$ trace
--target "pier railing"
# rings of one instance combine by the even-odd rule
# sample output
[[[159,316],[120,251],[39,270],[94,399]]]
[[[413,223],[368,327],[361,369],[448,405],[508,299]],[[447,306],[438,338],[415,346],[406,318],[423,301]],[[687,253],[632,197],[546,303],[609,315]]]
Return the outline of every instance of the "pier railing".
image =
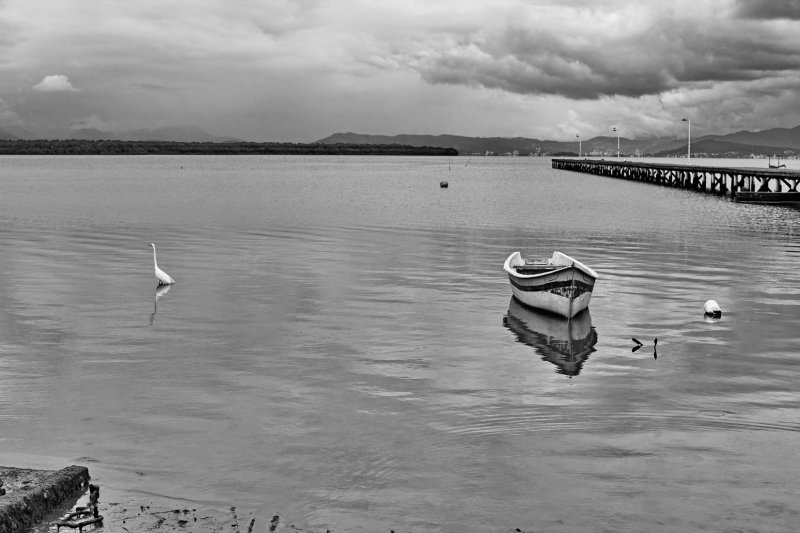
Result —
[[[720,167],[689,164],[679,164],[605,160],[601,159],[569,159],[553,158],[552,168],[593,174],[719,195],[730,195],[735,201],[764,202],[800,202],[800,172],[792,170],[778,169],[765,169],[742,167]]]

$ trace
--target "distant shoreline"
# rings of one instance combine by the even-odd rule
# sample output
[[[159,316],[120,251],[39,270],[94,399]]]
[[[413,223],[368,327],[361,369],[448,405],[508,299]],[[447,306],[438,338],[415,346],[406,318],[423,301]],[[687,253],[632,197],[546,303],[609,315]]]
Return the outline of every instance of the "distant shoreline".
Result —
[[[111,140],[76,140],[0,140],[0,155],[406,155],[429,156],[458,156],[458,151],[453,148],[431,147],[422,147],[394,144],[381,145],[340,143],[336,144],[319,143],[305,144],[298,143],[214,142],[131,141]]]

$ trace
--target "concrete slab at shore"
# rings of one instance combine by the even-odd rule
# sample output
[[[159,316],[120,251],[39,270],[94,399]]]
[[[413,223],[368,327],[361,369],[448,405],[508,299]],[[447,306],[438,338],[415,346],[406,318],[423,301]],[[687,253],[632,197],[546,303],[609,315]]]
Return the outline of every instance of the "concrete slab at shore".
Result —
[[[87,467],[73,465],[57,471],[24,469],[0,466],[0,492],[5,491],[0,497],[0,533],[22,533],[26,532],[49,513],[64,505],[69,499],[78,497],[86,491],[90,477]]]

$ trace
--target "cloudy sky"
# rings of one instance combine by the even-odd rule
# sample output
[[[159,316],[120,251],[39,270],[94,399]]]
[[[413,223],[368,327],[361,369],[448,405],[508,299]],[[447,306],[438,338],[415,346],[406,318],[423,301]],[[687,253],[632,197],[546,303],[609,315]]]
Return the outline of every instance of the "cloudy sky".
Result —
[[[311,142],[336,132],[448,134],[569,140],[609,134],[615,125],[624,137],[684,134],[680,118],[691,117],[693,135],[800,126],[800,0],[182,0],[0,0],[0,129],[30,132],[39,137],[62,137],[78,127],[112,131],[194,124],[213,134],[255,141]]]

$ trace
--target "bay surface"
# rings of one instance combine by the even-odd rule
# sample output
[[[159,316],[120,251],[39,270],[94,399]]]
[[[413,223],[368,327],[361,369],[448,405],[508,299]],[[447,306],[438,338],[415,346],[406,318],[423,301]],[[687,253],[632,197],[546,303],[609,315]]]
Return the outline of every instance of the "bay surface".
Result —
[[[114,494],[138,494],[226,509],[233,504],[265,525],[275,513],[311,531],[681,531],[791,531],[800,517],[795,451],[800,443],[800,273],[800,209],[734,203],[725,198],[551,169],[548,158],[275,157],[204,156],[62,157],[0,157],[0,464],[42,468],[86,463],[96,482]],[[515,249],[529,256],[548,256],[557,249],[581,260],[600,273],[588,313],[569,326],[514,303],[501,263]],[[167,290],[156,291],[150,242],[157,246],[159,266],[178,281]],[[707,322],[701,308],[708,298],[720,302],[723,319]],[[646,344],[635,352],[632,336]]]

